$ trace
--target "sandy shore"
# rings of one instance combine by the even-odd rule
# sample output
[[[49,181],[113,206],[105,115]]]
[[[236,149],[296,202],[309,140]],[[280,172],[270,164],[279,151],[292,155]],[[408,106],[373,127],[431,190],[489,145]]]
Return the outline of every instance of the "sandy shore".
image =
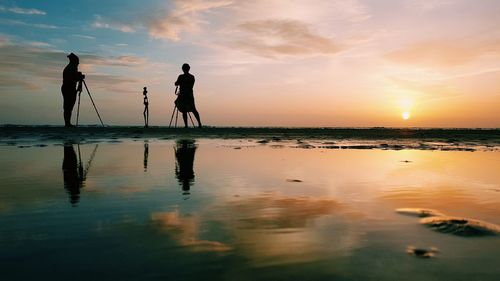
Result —
[[[191,129],[158,127],[143,128],[136,126],[119,126],[107,127],[87,126],[75,128],[66,128],[58,126],[18,126],[6,125],[0,127],[0,145],[14,146],[65,142],[70,141],[76,142],[121,140],[130,139],[167,139],[190,138],[198,139],[202,138],[217,139],[247,139],[258,144],[282,144],[293,145],[300,148],[312,148],[317,147],[335,149],[414,149],[463,150],[467,151],[484,150],[498,150],[500,146],[500,129],[418,129],[412,128],[406,129],[384,128],[259,128],[237,127],[208,127],[201,129],[189,128]]]

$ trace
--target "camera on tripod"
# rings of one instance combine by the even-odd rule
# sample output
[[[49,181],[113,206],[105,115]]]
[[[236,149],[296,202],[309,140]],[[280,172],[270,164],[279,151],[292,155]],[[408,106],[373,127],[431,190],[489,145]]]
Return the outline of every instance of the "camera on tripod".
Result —
[[[85,75],[81,72],[78,72],[78,81],[80,81],[80,82],[84,80],[85,79]]]

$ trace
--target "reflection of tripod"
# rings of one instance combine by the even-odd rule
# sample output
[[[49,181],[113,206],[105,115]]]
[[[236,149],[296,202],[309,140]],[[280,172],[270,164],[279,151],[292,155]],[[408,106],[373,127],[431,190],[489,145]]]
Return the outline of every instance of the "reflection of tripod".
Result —
[[[87,92],[89,96],[95,110],[100,121],[102,126],[104,127],[104,125],[97,108],[94,102],[90,92],[88,88],[84,79],[83,79],[79,81],[79,82],[77,90],[78,94],[78,98],[77,117],[76,126],[78,126],[79,115],[80,101],[82,90],[82,84],[84,85]]]
[[[175,104],[174,107],[171,118],[169,124],[169,128],[171,127],[174,116],[175,114],[175,129],[177,126],[179,111],[179,110],[176,103],[173,104]],[[195,125],[192,119],[190,112],[187,112],[189,119],[190,119],[193,126],[194,128],[195,126]],[[178,89],[178,85],[175,90],[175,95],[178,95],[177,91]]]

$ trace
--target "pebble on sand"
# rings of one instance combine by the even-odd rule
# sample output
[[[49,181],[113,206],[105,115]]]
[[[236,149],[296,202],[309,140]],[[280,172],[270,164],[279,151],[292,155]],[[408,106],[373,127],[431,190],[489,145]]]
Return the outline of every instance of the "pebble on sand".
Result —
[[[416,257],[421,258],[429,258],[434,257],[438,250],[436,247],[432,247],[429,249],[427,249],[417,248],[413,246],[408,246],[406,250],[407,253]]]

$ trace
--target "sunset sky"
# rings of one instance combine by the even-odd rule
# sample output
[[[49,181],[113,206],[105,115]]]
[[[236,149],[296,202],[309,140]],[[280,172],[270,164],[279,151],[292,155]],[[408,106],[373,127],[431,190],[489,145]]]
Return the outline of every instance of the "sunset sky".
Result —
[[[500,127],[500,1],[494,0],[256,0],[206,0],[138,1],[134,0],[28,1],[0,1],[0,124],[63,124],[61,86],[63,69],[67,63],[66,54],[73,52],[80,56],[80,68],[87,76],[87,83],[104,120],[109,125],[142,125],[142,87],[147,86],[150,93],[150,125],[167,125],[173,108],[174,82],[181,71],[181,65],[187,61],[196,77],[195,92],[196,103],[204,124],[220,126],[317,126],[476,127]],[[84,124],[96,124],[98,120],[87,96],[83,96],[81,117]]]

